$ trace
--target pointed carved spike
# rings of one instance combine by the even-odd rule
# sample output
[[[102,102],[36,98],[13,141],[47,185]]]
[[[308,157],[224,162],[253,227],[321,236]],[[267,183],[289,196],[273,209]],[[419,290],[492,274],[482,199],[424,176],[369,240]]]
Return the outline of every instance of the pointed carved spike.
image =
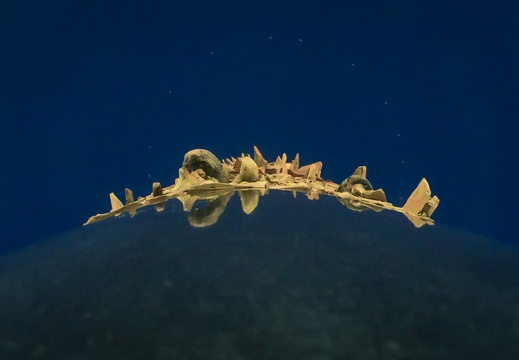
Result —
[[[405,210],[410,212],[414,214],[418,214],[421,212],[428,201],[431,200],[431,191],[428,183],[424,177],[419,184],[410,196],[402,208]]]
[[[277,157],[275,162],[274,165],[275,166],[283,167],[286,163],[287,158],[286,153],[282,153],[284,154],[280,157],[280,156]]]
[[[291,170],[295,172],[297,172],[299,168],[299,153],[297,153],[293,161],[291,162],[290,169]]]
[[[360,166],[354,171],[353,175],[356,175],[361,177],[365,179],[367,178],[367,167],[365,166]]]
[[[134,198],[132,190],[128,189],[130,188],[125,188],[125,194],[126,204],[128,204],[134,202]]]
[[[317,167],[315,163],[313,165],[312,163],[308,172],[307,178],[313,180],[315,180],[316,177]]]
[[[254,160],[259,167],[264,166],[266,167],[268,164],[267,160],[263,157],[259,150],[255,145],[254,147]]]
[[[109,194],[109,195],[111,203],[111,211],[115,211],[120,209],[124,207],[124,206],[122,203],[113,192]]]

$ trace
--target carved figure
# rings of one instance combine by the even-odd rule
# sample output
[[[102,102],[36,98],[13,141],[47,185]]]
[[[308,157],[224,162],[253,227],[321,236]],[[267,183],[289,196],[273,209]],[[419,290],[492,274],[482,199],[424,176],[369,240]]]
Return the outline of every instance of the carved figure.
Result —
[[[186,152],[178,177],[172,185],[163,188],[160,183],[153,183],[151,194],[134,200],[132,190],[125,189],[125,205],[111,192],[110,197],[112,208],[110,212],[90,217],[85,225],[127,212],[133,217],[142,206],[154,205],[158,211],[162,211],[166,201],[175,198],[182,202],[184,211],[191,211],[196,200],[205,200],[208,204],[205,210],[198,210],[188,216],[191,224],[197,227],[209,226],[215,223],[224,210],[230,198],[236,191],[240,195],[243,211],[249,215],[257,206],[260,197],[272,190],[293,191],[294,198],[298,192],[303,193],[311,200],[318,200],[320,195],[335,196],[339,202],[354,211],[363,211],[369,209],[377,211],[386,210],[401,212],[417,227],[428,224],[433,226],[434,222],[430,217],[439,204],[438,196],[432,196],[427,180],[423,178],[402,208],[398,207],[386,201],[386,195],[382,189],[375,189],[367,179],[367,166],[360,166],[340,184],[321,179],[322,162],[318,162],[299,167],[299,154],[289,163],[285,153],[273,162],[269,162],[263,157],[258,148],[254,147],[253,157],[243,154],[238,157],[219,161],[217,157],[208,150],[197,149]]]

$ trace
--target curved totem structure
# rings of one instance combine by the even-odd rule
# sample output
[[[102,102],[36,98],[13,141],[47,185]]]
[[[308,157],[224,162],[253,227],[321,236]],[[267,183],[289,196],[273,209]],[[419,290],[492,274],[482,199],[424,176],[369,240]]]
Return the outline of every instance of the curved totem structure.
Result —
[[[322,163],[318,162],[300,167],[299,154],[289,163],[285,153],[273,162],[269,162],[263,157],[258,148],[254,146],[254,156],[245,155],[221,161],[209,151],[202,149],[195,149],[186,153],[178,177],[172,185],[163,188],[160,183],[153,183],[151,194],[135,200],[132,190],[125,188],[125,205],[111,192],[110,197],[112,208],[110,212],[90,217],[85,225],[114,216],[118,216],[126,212],[133,216],[140,207],[154,205],[158,211],[162,211],[166,201],[175,198],[182,202],[184,211],[190,211],[197,200],[207,200],[207,209],[188,218],[192,225],[198,227],[208,226],[215,223],[223,212],[228,201],[235,192],[239,194],[244,212],[250,214],[259,203],[259,198],[272,190],[292,191],[295,197],[298,192],[303,193],[311,200],[317,200],[320,195],[335,196],[339,202],[354,211],[363,211],[369,209],[376,211],[389,210],[403,213],[417,228],[425,224],[433,225],[432,215],[439,203],[438,196],[431,196],[430,186],[424,177],[402,207],[397,207],[387,201],[383,189],[374,189],[366,176],[367,171],[366,166],[360,166],[340,184],[325,180],[321,177]]]

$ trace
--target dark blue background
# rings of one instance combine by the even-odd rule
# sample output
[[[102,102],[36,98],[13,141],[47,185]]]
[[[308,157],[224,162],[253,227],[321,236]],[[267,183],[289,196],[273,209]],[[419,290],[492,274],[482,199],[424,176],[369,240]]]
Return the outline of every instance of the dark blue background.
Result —
[[[340,182],[359,165],[368,165],[368,176],[374,186],[385,188],[389,200],[399,206],[424,176],[442,202],[433,217],[436,221],[509,242],[516,242],[512,221],[517,151],[512,126],[518,118],[518,10],[515,2],[463,1],[157,1],[136,2],[78,1],[22,1],[0,3],[0,61],[1,183],[2,197],[0,250],[6,251],[79,226],[91,215],[110,210],[108,193],[114,191],[122,198],[124,187],[130,187],[138,195],[149,194],[153,180],[169,185],[176,176],[185,152],[197,146],[211,150],[220,158],[239,155],[257,145],[270,161],[285,151],[290,159],[299,151],[303,164],[323,160],[323,177]]]

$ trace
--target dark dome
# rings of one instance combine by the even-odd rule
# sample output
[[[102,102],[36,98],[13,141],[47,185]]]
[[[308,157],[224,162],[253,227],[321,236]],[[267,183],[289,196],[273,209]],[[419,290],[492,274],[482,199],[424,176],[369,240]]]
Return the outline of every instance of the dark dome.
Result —
[[[315,201],[283,192],[261,197],[259,205],[251,215],[243,214],[238,197],[233,197],[215,224],[202,228],[192,228],[178,200],[170,200],[162,213],[146,207],[135,217],[110,218],[0,258],[0,359],[353,359],[510,359],[519,352],[519,258],[517,249],[474,235],[438,225],[416,228],[401,214],[393,212],[352,212],[329,196]]]

